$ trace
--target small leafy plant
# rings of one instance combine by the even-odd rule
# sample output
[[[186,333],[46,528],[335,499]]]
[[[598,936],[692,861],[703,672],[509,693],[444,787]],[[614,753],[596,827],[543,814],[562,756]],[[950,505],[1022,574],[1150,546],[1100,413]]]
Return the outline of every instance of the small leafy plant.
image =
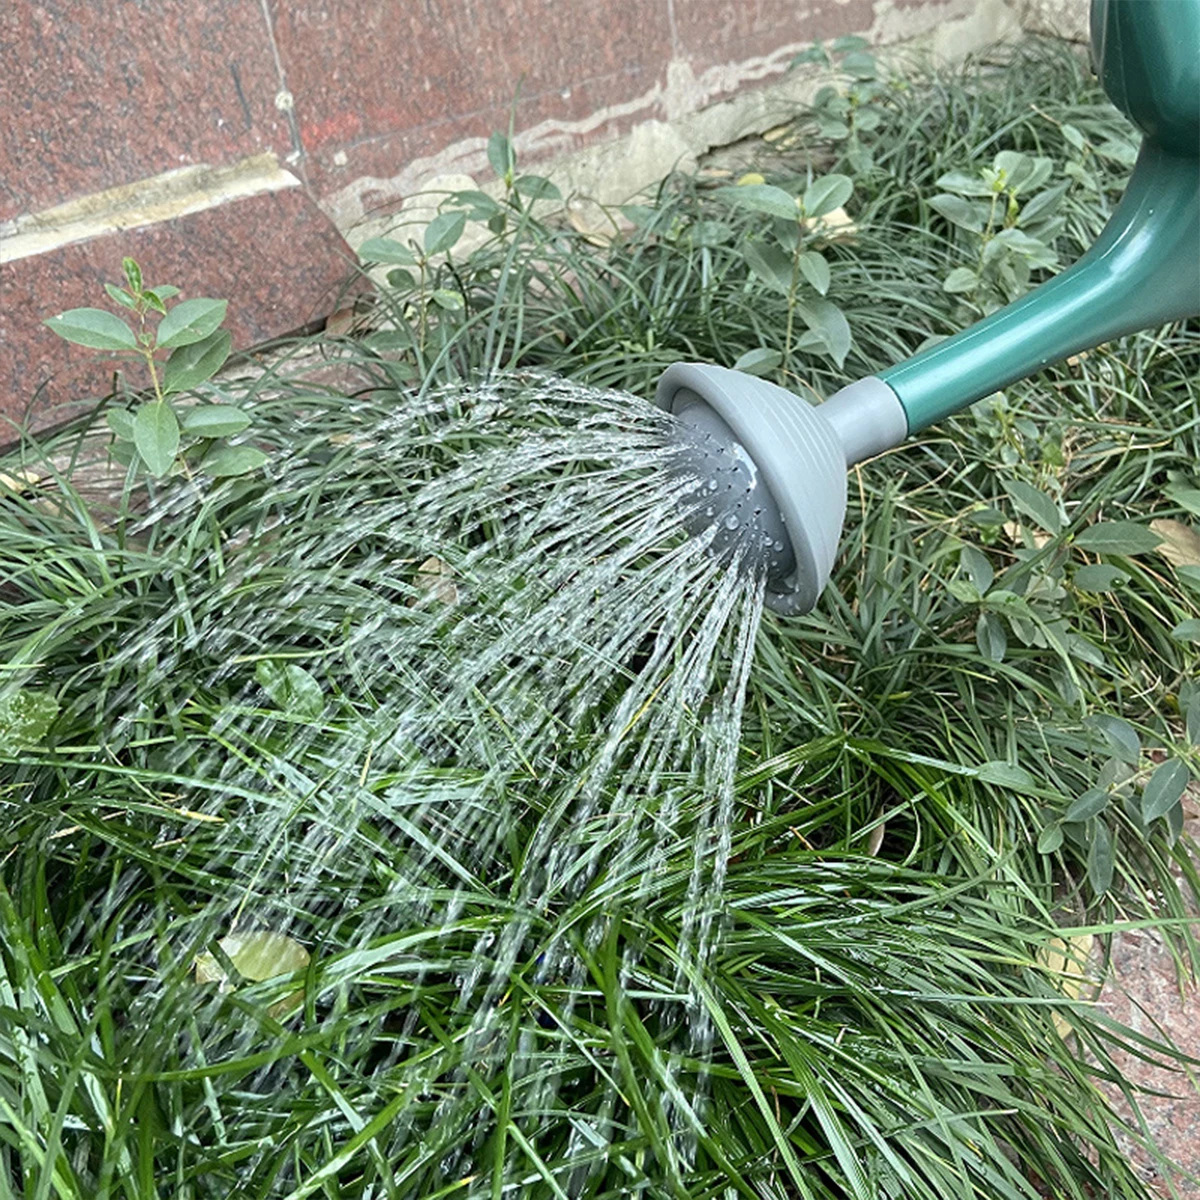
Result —
[[[827,297],[831,282],[830,262],[812,244],[819,219],[842,207],[853,194],[854,184],[847,175],[831,174],[814,179],[799,198],[779,186],[748,181],[718,189],[717,196],[732,206],[774,218],[769,229],[751,230],[741,248],[745,261],[755,278],[787,299],[787,316],[782,350],[763,348],[751,350],[734,364],[737,369],[762,375],[789,361],[793,350],[812,350],[829,355],[840,368],[851,346],[851,331],[843,311]],[[797,333],[797,321],[805,328]]]
[[[954,226],[966,233],[974,261],[951,271],[942,284],[946,292],[970,298],[985,315],[1014,300],[1028,290],[1034,270],[1057,268],[1058,258],[1052,244],[1065,228],[1065,222],[1056,214],[1070,183],[1046,187],[1055,169],[1052,160],[1005,149],[996,155],[992,164],[973,174],[956,170],[940,176],[936,185],[944,190],[930,199],[930,206]]]
[[[836,39],[826,46],[819,42],[794,57],[790,65],[817,64],[838,72],[846,78],[842,83],[825,85],[816,94],[811,107],[819,137],[832,143],[845,142],[847,162],[856,173],[865,174],[875,166],[871,135],[880,128],[888,116],[887,98],[894,90],[903,88],[903,81],[888,81],[883,78],[876,57],[869,52],[869,43],[861,37],[848,35]]]
[[[109,297],[136,318],[136,327],[112,312],[95,308],[76,308],[47,319],[44,324],[68,342],[145,362],[153,396],[133,410],[111,408],[105,417],[115,437],[111,455],[126,466],[138,463],[158,479],[177,469],[188,475],[194,466],[215,477],[241,475],[263,466],[268,457],[254,446],[226,444],[225,439],[244,431],[251,422],[246,412],[227,404],[198,404],[177,410],[171,400],[202,388],[227,361],[231,348],[231,335],[223,328],[228,301],[198,297],[167,305],[180,294],[175,285],[146,286],[140,265],[129,256],[122,260],[126,287],[105,284]]]

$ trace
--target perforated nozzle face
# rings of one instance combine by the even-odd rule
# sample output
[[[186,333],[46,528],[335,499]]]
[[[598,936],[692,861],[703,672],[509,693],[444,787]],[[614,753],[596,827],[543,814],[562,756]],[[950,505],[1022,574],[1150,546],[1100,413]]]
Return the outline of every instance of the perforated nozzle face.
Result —
[[[687,429],[683,433],[687,450],[681,461],[685,470],[694,472],[695,486],[688,523],[694,533],[713,528],[712,549],[717,556],[738,556],[748,568],[765,573],[769,581],[782,589],[795,568],[795,558],[780,511],[756,463],[721,416],[695,393],[683,388],[676,393],[673,411]]]
[[[765,381],[724,368],[678,363],[664,372],[656,396],[656,403],[679,416],[696,455],[684,456],[685,468],[714,498],[711,516],[703,505],[693,517],[693,523],[712,522],[716,527],[715,550],[740,555],[744,564],[764,571],[767,577],[766,604],[778,612],[793,614],[811,611],[826,583],[834,560],[845,507],[846,456],[834,428],[806,401]]]

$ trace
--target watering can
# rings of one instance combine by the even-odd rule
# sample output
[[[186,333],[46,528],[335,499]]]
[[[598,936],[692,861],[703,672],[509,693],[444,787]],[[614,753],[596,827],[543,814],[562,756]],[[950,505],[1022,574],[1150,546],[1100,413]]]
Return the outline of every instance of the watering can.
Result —
[[[856,381],[816,406],[778,386],[733,370],[700,364],[674,364],[663,373],[655,395],[658,405],[676,414],[685,427],[687,471],[699,478],[716,553],[736,554],[766,574],[766,604],[776,612],[798,615],[812,610],[830,575],[844,518],[847,468],[901,444],[908,436],[1061,359],[1125,334],[1200,314],[1200,0],[1091,0],[1091,41],[1094,64],[1108,96],[1145,135],[1125,195],[1094,246],[1073,266],[978,323],[875,376]]]

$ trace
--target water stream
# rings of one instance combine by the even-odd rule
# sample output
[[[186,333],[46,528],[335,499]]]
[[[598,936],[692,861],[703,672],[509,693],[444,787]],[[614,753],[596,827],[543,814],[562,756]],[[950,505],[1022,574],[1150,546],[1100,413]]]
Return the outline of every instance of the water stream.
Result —
[[[178,848],[201,893],[175,938],[269,928],[336,960],[314,1010],[329,1015],[363,982],[410,973],[415,984],[444,972],[467,1019],[463,1060],[522,1081],[521,1111],[563,1114],[561,1050],[546,1046],[544,1015],[512,1034],[511,993],[525,971],[535,986],[561,987],[564,1007],[552,1019],[564,1028],[616,921],[635,925],[667,873],[687,862],[674,978],[656,981],[657,1006],[679,1009],[665,1053],[694,1060],[710,1053],[714,1034],[694,987],[722,933],[722,886],[730,852],[742,703],[762,606],[762,581],[707,552],[709,537],[684,533],[686,515],[706,502],[701,482],[683,480],[673,420],[638,398],[538,377],[514,377],[424,398],[390,410],[344,400],[334,423],[326,405],[292,417],[266,487],[181,488],[162,497],[134,531],[174,563],[173,600],[95,671],[123,681],[106,700],[117,717],[114,746],[152,739],[157,767],[179,783],[177,804],[222,819],[204,827],[206,863],[197,873],[195,838]],[[423,1146],[445,1130],[444,1173],[467,1172],[489,1127],[466,1087],[450,1089],[422,1121],[418,1109],[396,1121],[392,1144]],[[675,1105],[671,1153],[687,1162],[702,1085]],[[620,976],[629,993],[646,992],[643,935],[622,938]],[[403,1061],[416,1010],[388,1034],[395,1048],[376,1063],[380,1080]],[[575,1123],[574,1139],[603,1144],[614,1130]]]

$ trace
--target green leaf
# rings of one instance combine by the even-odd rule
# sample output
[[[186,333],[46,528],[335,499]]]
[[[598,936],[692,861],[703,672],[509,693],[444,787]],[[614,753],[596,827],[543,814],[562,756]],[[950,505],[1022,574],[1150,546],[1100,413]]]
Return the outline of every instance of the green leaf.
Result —
[[[1007,649],[1007,636],[1003,623],[995,614],[984,612],[979,615],[976,626],[976,642],[981,654],[990,661],[998,663],[1003,662]]]
[[[228,301],[205,298],[196,298],[181,302],[171,309],[159,324],[157,332],[157,346],[171,348],[201,341],[214,332],[225,319]]]
[[[1200,747],[1200,691],[1197,691],[1192,697],[1188,704],[1186,714],[1186,732],[1191,746]]]
[[[275,704],[284,711],[308,718],[318,717],[324,709],[324,697],[319,683],[307,670],[293,663],[279,663],[269,660],[263,660],[257,663],[255,670],[256,679]]]
[[[1167,493],[1176,503],[1188,511],[1196,515],[1200,515],[1200,489],[1184,488],[1168,488]]]
[[[358,257],[364,262],[372,262],[387,265],[416,265],[417,259],[413,252],[400,242],[388,237],[376,237],[364,241],[358,248]]]
[[[158,293],[152,290],[143,290],[142,297],[148,307],[161,315],[165,316],[168,310],[162,296]]]
[[[1073,575],[1073,582],[1077,588],[1087,591],[1100,593],[1112,591],[1128,582],[1130,576],[1111,564],[1089,564],[1079,568]]]
[[[974,547],[965,544],[960,552],[960,564],[966,570],[981,596],[987,592],[994,581],[994,570],[990,561],[985,555]]]
[[[1100,732],[1112,748],[1124,762],[1135,765],[1139,762],[1141,755],[1141,745],[1140,738],[1135,729],[1124,719],[1107,714],[1099,713],[1087,718],[1084,724]]]
[[[1092,787],[1079,796],[1068,808],[1062,819],[1064,823],[1078,823],[1085,822],[1100,814],[1108,807],[1111,797],[1110,793],[1105,789]]]
[[[133,296],[123,289],[111,283],[106,283],[104,286],[106,293],[116,302],[126,308],[132,310],[136,310],[137,302]]]
[[[840,54],[866,49],[870,43],[860,35],[843,35],[834,39],[830,44],[830,51]],[[820,43],[814,45],[819,48]]]
[[[929,203],[933,209],[954,225],[975,233],[982,233],[987,219],[986,207],[977,203],[972,203],[958,196],[945,193],[934,196]]]
[[[975,290],[979,283],[979,277],[975,271],[966,267],[960,267],[953,270],[946,278],[943,283],[943,291],[950,294],[960,294],[969,293]]]
[[[1031,793],[1036,790],[1035,781],[1028,771],[1021,767],[1001,760],[994,760],[980,765],[977,770],[978,777],[981,781],[1022,793]]]
[[[562,196],[558,187],[551,180],[535,175],[522,175],[515,180],[513,185],[515,190],[528,198],[536,200],[561,200]]]
[[[754,376],[763,376],[775,369],[782,363],[783,357],[780,350],[760,347],[743,353],[733,364],[733,369]]]
[[[1176,640],[1182,642],[1200,642],[1200,619],[1193,618],[1182,621],[1171,630],[1171,636]]]
[[[160,299],[165,301],[174,297],[180,293],[180,289],[173,285],[158,285],[153,290]]]
[[[174,463],[179,446],[180,434],[178,422],[174,412],[166,401],[153,401],[140,406],[135,415],[133,423],[134,442],[138,452],[153,476],[161,478],[166,475]]]
[[[1186,763],[1182,759],[1174,758],[1160,764],[1146,784],[1141,797],[1141,813],[1143,821],[1147,825],[1159,817],[1164,815],[1179,802],[1187,785],[1190,773]]]
[[[1114,871],[1114,851],[1111,833],[1106,823],[1102,820],[1096,822],[1089,849],[1087,868],[1089,881],[1096,895],[1102,895],[1108,891],[1112,883]]]
[[[817,218],[843,206],[850,198],[853,193],[854,187],[852,180],[847,176],[835,173],[823,176],[815,180],[806,188],[802,200],[804,215],[809,218]]]
[[[431,296],[432,301],[444,310],[453,311],[462,311],[465,307],[465,300],[459,291],[442,288],[434,291]]]
[[[753,274],[769,287],[785,296],[791,294],[792,280],[792,265],[789,256],[776,244],[747,241],[742,248],[743,259]]]
[[[268,455],[259,449],[250,445],[241,444],[230,446],[222,446],[205,456],[201,463],[201,469],[215,478],[239,476],[261,468],[269,461]]]
[[[841,367],[851,346],[851,331],[845,315],[837,305],[826,299],[813,299],[797,305],[796,310],[812,333],[820,339],[829,355]]]
[[[452,210],[440,214],[431,221],[424,233],[424,249],[428,257],[448,251],[456,244],[465,229],[466,213],[461,210]]]
[[[1063,183],[1034,195],[1022,206],[1017,223],[1026,227],[1053,216],[1069,188],[1069,183]]]
[[[1077,548],[1092,552],[1127,556],[1153,551],[1163,540],[1158,534],[1144,526],[1130,521],[1111,521],[1097,523],[1079,532],[1074,539],[1074,544]]]
[[[114,350],[136,350],[139,346],[131,328],[117,316],[105,310],[90,308],[81,308],[66,311],[43,322],[59,336],[69,342],[95,349]]]
[[[18,750],[40,744],[59,713],[59,703],[54,697],[44,692],[22,689],[0,696],[0,756],[13,756]]]
[[[124,257],[122,263],[123,271],[127,282],[132,293],[136,294],[142,291],[143,285],[143,278],[141,269],[138,263],[130,257]]]
[[[413,289],[416,285],[416,279],[410,271],[401,267],[394,267],[387,272],[386,279],[389,286],[400,291]]]
[[[786,191],[773,185],[763,184],[738,185],[719,187],[715,194],[718,198],[732,205],[752,211],[795,220],[799,218],[799,211],[796,199]]]
[[[516,157],[512,146],[509,140],[503,133],[495,132],[489,138],[487,149],[487,157],[490,165],[497,176],[508,184],[511,180],[515,171]]]
[[[1018,510],[1035,522],[1041,529],[1052,534],[1058,534],[1062,526],[1062,520],[1057,506],[1049,496],[1025,482],[1018,480],[1005,480],[1002,485]]]
[[[877,75],[877,65],[874,56],[868,53],[855,52],[847,55],[840,64],[841,69],[858,80],[864,81],[875,79]]]
[[[170,355],[163,369],[163,390],[169,394],[190,390],[211,378],[225,363],[231,350],[231,336],[226,330],[218,330],[201,340],[177,347]]]
[[[991,186],[978,174],[970,174],[959,171],[953,171],[940,176],[936,181],[936,186],[962,196],[975,197],[989,197],[993,194]]]
[[[804,277],[821,296],[826,295],[831,283],[831,271],[828,263],[823,255],[815,251],[804,251],[799,257],[799,268]]]
[[[1037,851],[1042,854],[1051,854],[1057,852],[1062,846],[1064,839],[1064,832],[1060,823],[1054,823],[1043,828],[1037,842]]]
[[[203,405],[187,409],[184,414],[182,425],[184,432],[190,435],[206,438],[216,438],[232,436],[245,430],[251,422],[250,416],[240,409],[230,405]]]
[[[106,422],[114,434],[120,438],[132,442],[134,438],[133,425],[133,416],[128,410],[115,408],[107,410],[105,416]]]

